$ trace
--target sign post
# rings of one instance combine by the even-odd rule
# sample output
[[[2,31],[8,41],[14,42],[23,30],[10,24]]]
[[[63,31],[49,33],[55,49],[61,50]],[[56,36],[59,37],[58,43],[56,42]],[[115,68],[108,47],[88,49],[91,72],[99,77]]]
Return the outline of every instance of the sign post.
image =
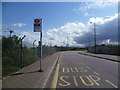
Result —
[[[34,32],[40,32],[40,36],[39,47],[39,52],[40,64],[40,68],[39,72],[44,72],[42,70],[42,66],[41,61],[42,63],[42,18],[40,19],[34,19]]]

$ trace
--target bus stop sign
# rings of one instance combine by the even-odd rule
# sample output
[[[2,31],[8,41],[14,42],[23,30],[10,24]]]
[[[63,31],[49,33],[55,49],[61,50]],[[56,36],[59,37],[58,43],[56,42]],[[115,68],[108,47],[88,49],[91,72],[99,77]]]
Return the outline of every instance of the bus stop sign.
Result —
[[[34,19],[34,32],[42,32],[42,19]]]

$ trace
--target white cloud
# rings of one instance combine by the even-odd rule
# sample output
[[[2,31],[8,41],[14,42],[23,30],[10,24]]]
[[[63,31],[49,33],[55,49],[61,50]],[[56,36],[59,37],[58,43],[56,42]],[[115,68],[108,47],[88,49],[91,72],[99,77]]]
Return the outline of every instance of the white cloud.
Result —
[[[110,39],[105,39],[107,40],[104,40],[100,43],[103,44],[110,44]]]
[[[82,7],[81,5],[78,9],[74,9],[74,12],[75,10],[78,14],[79,11],[84,11],[84,12],[91,9],[103,8],[108,7],[113,7],[117,5],[119,3],[117,2],[107,2],[103,1],[99,1],[97,2],[86,2]]]
[[[67,42],[67,36],[68,38],[68,42],[69,46],[80,46],[82,47],[88,45],[93,45],[94,41],[93,28],[94,25],[89,23],[91,22],[89,21],[97,23],[96,24],[97,40],[97,44],[101,44],[105,43],[110,44],[115,44],[117,43],[118,33],[118,16],[116,13],[114,16],[110,16],[106,18],[104,18],[96,17],[96,19],[94,18],[90,18],[87,24],[86,25],[81,22],[70,22],[58,28],[49,29],[48,31],[43,33],[43,44],[52,45],[56,45],[60,46],[62,45],[66,46]],[[28,32],[22,32],[21,35],[26,35],[26,38],[23,40],[31,43],[36,39],[39,38],[39,34],[33,34],[32,32],[32,34]],[[36,44],[38,43],[37,41]]]
[[[89,13],[86,12],[84,15],[85,16],[89,16]]]
[[[118,18],[118,14],[113,15],[115,16],[111,16],[103,17],[104,18],[98,17],[94,18],[94,17],[89,19],[89,20],[88,24],[91,24],[89,22],[94,22],[98,25],[104,24],[108,22],[110,22],[117,18]]]
[[[103,18],[98,17],[94,18],[90,18],[87,24],[87,25],[82,24],[84,23],[78,22],[70,22],[58,28],[54,28],[49,30],[48,31],[46,35],[46,41],[53,43],[53,45],[58,44],[56,45],[61,45],[62,43],[60,42],[64,42],[64,45],[68,44],[67,43],[67,35],[69,38],[69,45],[76,46],[74,45],[81,46],[87,45],[91,43],[91,45],[92,45],[94,41],[93,36],[94,36],[93,33],[93,26],[95,25],[89,23],[91,22],[95,22],[96,24],[96,28],[97,40],[97,44],[100,44],[109,38],[110,42],[109,43],[117,42],[118,26],[118,21],[117,23],[118,16],[116,13],[114,16],[110,16],[106,18],[107,17]],[[48,39],[49,38],[51,39]]]
[[[23,23],[14,23],[16,24],[12,24],[12,26],[17,27],[22,27],[27,25]]]
[[[22,40],[25,42],[31,43],[31,46],[33,42],[36,38],[38,40],[34,43],[37,45],[38,45],[39,35],[40,34],[35,33],[25,32],[21,32],[19,36],[21,38],[25,35],[27,36]]]
[[[57,45],[61,46],[62,45],[66,45],[67,43],[67,38],[68,36],[68,41],[69,45],[73,46],[77,45],[80,46],[84,46],[81,44],[77,44],[74,40],[73,38],[77,36],[81,36],[85,33],[83,32],[88,32],[88,31],[85,26],[85,25],[80,22],[71,22],[69,23],[68,23],[58,28],[54,28],[49,30],[48,31],[45,36],[45,39],[46,43],[52,43],[53,45]]]
[[[96,27],[96,32],[97,44],[101,44],[103,42],[107,42],[109,38],[110,42],[111,43],[115,42],[114,45],[117,41],[118,43],[118,15],[116,14],[113,16],[112,16],[105,18],[99,18],[101,17],[94,18],[90,18],[86,26],[88,27],[90,31],[86,33],[84,33],[84,35],[79,37],[75,37],[75,41],[78,43],[83,43],[87,45],[91,43],[91,45],[93,45],[94,39],[94,34],[93,36],[94,28],[93,30],[94,26],[93,23],[95,23]],[[91,25],[90,22],[93,22]]]
[[[110,45],[110,44],[113,45],[118,45],[118,42],[116,41],[111,41],[111,39],[105,39],[107,40],[103,40],[101,43],[101,44]]]

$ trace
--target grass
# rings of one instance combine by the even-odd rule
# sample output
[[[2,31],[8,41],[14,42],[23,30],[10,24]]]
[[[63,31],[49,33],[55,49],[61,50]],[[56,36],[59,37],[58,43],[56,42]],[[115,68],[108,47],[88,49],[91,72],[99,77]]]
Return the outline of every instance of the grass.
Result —
[[[17,56],[17,54],[13,55],[14,54],[8,55],[10,54],[4,54],[7,56],[2,57],[3,61],[2,59],[2,68],[3,66],[2,71],[3,71],[2,76],[4,77],[10,75],[10,74],[15,72],[21,69],[21,61],[20,50]],[[33,54],[33,49],[31,48],[23,48],[22,64],[23,67],[27,66],[37,61],[38,59],[39,61],[38,53],[38,49],[36,49],[38,48],[34,49],[34,57]],[[53,48],[45,47],[43,49],[43,58],[55,52],[56,52]],[[10,57],[11,55],[15,57]]]
[[[20,69],[21,69],[21,63],[20,52],[17,56],[13,57],[6,56],[2,57],[2,75],[3,77],[7,76],[16,71]],[[30,49],[26,48],[24,49],[23,50],[22,63],[23,67],[27,66],[33,63],[38,60],[37,51],[37,49],[34,50],[35,54],[34,59],[33,61],[33,49]]]
[[[66,50],[68,51],[86,51],[88,49],[80,48],[75,48],[71,49]]]

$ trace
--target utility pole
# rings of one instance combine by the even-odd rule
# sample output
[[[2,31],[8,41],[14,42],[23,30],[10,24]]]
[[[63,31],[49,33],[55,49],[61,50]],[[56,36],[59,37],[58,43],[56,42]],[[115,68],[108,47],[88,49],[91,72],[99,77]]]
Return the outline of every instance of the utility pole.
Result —
[[[37,71],[42,72],[43,72],[42,69],[42,63],[41,65],[42,57],[42,32],[40,32],[40,37],[39,46],[40,54],[39,52],[40,56],[40,70]]]
[[[94,22],[94,40],[95,52],[96,54],[96,24]]]
[[[66,47],[69,47],[68,40],[68,35],[67,37],[67,42]]]
[[[96,26],[95,22],[91,22],[89,23],[94,23],[94,53],[96,53]]]

